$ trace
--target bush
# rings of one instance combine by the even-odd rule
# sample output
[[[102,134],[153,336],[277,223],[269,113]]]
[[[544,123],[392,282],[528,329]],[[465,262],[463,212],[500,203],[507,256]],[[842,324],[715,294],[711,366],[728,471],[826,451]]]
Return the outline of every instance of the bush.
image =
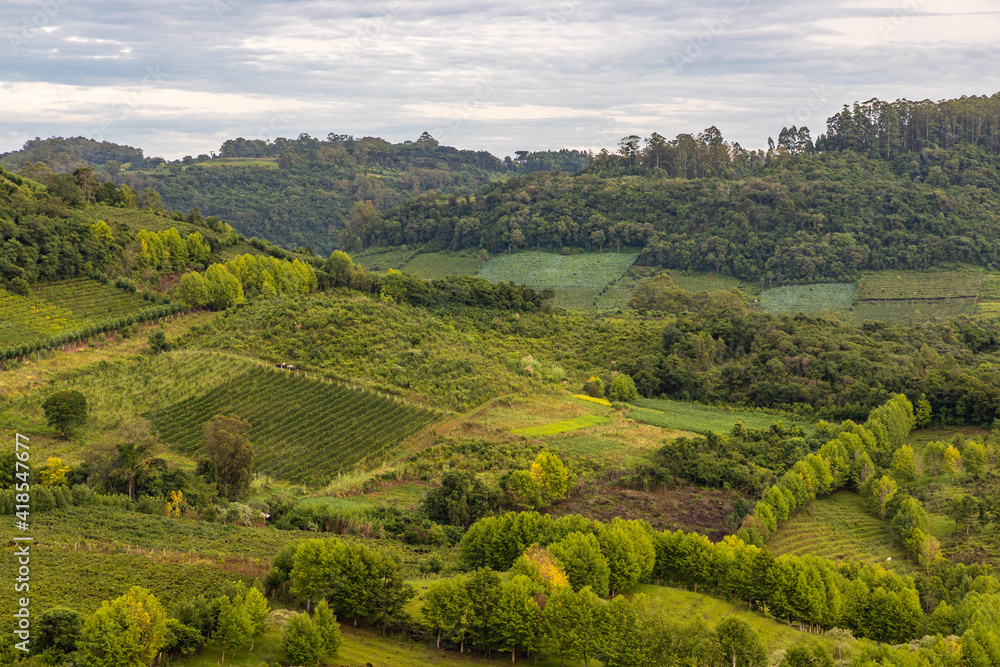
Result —
[[[282,644],[286,657],[292,665],[310,666],[317,665],[323,652],[323,639],[318,629],[310,618],[303,613],[290,618],[284,629]]]
[[[612,379],[608,391],[608,396],[611,401],[616,402],[628,402],[634,400],[637,395],[637,390],[633,380],[629,375],[622,373],[617,373]]]
[[[125,291],[130,292],[136,292],[137,290],[136,283],[132,280],[124,277],[118,276],[114,282],[114,286]]]
[[[597,398],[602,398],[604,395],[604,384],[601,378],[592,376],[583,384],[583,392],[589,396]]]

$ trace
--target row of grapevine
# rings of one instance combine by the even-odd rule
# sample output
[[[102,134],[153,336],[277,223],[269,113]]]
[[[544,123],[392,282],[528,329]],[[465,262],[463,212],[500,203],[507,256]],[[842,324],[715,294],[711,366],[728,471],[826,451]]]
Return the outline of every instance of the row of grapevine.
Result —
[[[182,304],[164,304],[150,307],[137,311],[115,317],[111,317],[101,322],[86,325],[73,330],[38,338],[17,344],[9,344],[10,340],[4,336],[0,340],[8,344],[0,348],[0,360],[18,358],[41,350],[48,349],[75,342],[89,339],[100,334],[118,330],[131,325],[173,315],[183,310]],[[0,335],[4,329],[0,321]]]
[[[207,391],[153,411],[149,416],[163,439],[186,453],[198,452],[203,444],[202,424],[217,414],[236,414],[249,421],[252,427],[250,437],[256,448],[256,470],[276,477],[299,483],[322,485],[339,472],[350,470],[363,461],[379,457],[435,419],[435,412],[366,391],[253,364],[225,382]]]

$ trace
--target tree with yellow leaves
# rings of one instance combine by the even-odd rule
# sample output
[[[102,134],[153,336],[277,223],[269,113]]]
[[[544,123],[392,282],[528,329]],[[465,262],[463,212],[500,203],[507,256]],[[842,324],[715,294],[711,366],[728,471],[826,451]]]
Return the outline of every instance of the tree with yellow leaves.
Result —
[[[48,486],[63,486],[67,485],[67,476],[71,469],[70,467],[66,465],[57,457],[48,457],[46,464],[39,469],[39,476],[42,484]]]
[[[535,543],[528,547],[524,554],[515,561],[512,570],[513,574],[523,574],[542,587],[546,595],[550,595],[559,587],[569,585],[569,580],[561,564],[549,550]]]
[[[539,490],[543,507],[554,501],[565,497],[568,490],[568,483],[569,475],[564,465],[556,455],[550,452],[543,451],[538,454],[530,469],[531,476],[537,485]]]
[[[943,467],[945,472],[951,476],[953,481],[956,473],[958,464],[961,460],[961,455],[957,448],[953,445],[949,445],[945,450],[943,454]]]

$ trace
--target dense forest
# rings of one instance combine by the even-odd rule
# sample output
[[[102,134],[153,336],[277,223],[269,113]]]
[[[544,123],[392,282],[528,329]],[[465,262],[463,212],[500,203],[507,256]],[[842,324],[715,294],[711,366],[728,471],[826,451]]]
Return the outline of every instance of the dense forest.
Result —
[[[494,253],[526,247],[643,248],[641,263],[691,270],[714,271],[768,284],[853,279],[862,270],[924,268],[952,260],[991,266],[1000,260],[1000,241],[997,237],[999,164],[993,137],[998,96],[936,104],[937,116],[912,114],[901,128],[889,122],[904,104],[860,104],[830,119],[828,132],[813,144],[807,128],[785,128],[777,144],[766,151],[747,151],[724,140],[715,128],[667,141],[655,133],[641,149],[639,136],[625,137],[617,154],[601,153],[582,174],[535,174],[491,184],[474,198],[427,193],[376,219],[355,218],[342,237],[348,247],[428,244],[452,248],[483,247]],[[931,138],[896,144],[894,136],[913,137],[915,118],[920,118],[922,132]],[[881,129],[889,124],[889,148],[882,148]]]
[[[359,138],[332,133],[323,140],[304,134],[294,139],[278,138],[271,140],[237,138],[225,141],[218,151],[168,162],[160,158],[145,159],[141,150],[81,138],[30,140],[21,151],[0,155],[0,164],[14,172],[44,162],[53,173],[89,166],[97,176],[142,192],[148,187],[158,193],[167,209],[186,211],[197,208],[206,215],[225,218],[243,235],[267,238],[289,248],[310,248],[325,255],[337,247],[338,236],[355,202],[370,201],[381,211],[401,204],[411,197],[428,191],[470,194],[494,179],[512,174],[554,170],[577,171],[585,167],[589,157],[580,151],[520,151],[502,160],[484,151],[461,150],[441,145],[426,133],[416,140],[394,144],[376,137]]]

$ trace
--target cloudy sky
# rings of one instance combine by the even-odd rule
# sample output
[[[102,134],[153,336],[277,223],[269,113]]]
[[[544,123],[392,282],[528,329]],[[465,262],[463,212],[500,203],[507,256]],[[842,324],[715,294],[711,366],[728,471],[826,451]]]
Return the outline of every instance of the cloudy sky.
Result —
[[[842,104],[872,98],[940,99],[1000,92],[1000,5],[994,0],[807,0],[390,0],[386,1],[158,0],[115,4],[93,0],[4,0],[0,9],[0,152],[19,149],[27,138],[80,135],[133,145],[169,159],[216,150],[225,138],[349,134],[403,141],[428,131],[443,143],[508,155],[520,149],[613,147],[626,134],[674,136],[716,125],[727,139],[749,148],[761,147],[785,125],[809,125],[815,137]]]

